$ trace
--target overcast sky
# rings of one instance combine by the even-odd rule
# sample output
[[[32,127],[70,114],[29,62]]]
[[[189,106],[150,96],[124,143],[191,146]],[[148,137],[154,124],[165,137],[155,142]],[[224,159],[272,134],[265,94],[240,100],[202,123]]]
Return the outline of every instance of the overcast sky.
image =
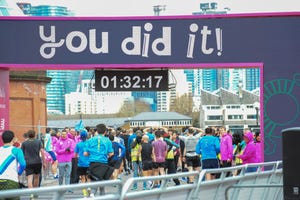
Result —
[[[58,5],[67,7],[75,13],[75,16],[150,16],[154,15],[153,8],[154,5],[166,5],[166,10],[161,12],[161,15],[189,15],[194,12],[201,11],[199,7],[200,3],[209,3],[214,2],[218,3],[218,9],[222,10],[226,7],[230,8],[229,13],[236,13],[281,12],[289,12],[294,11],[300,12],[300,0],[214,0],[173,0],[21,0],[23,1],[13,0],[17,2],[29,2],[33,5]]]

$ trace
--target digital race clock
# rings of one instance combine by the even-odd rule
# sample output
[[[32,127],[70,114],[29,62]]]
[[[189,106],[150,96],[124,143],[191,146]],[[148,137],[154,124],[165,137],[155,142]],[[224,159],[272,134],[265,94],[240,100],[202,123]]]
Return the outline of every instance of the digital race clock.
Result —
[[[168,91],[168,70],[108,70],[95,70],[95,91]]]

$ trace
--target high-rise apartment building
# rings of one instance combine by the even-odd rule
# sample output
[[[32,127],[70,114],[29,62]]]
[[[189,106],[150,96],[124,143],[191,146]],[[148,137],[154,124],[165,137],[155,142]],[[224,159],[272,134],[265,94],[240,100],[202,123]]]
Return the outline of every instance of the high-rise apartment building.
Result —
[[[51,83],[47,84],[46,90],[47,94],[47,110],[50,112],[58,112],[62,114],[66,113],[65,112],[65,95],[67,92],[67,82],[71,76],[71,75],[68,70],[62,71],[64,70],[48,70],[47,73],[47,77],[51,77],[52,78]]]
[[[230,89],[229,88],[229,73],[228,69],[203,69],[202,76],[203,83],[202,81],[203,88],[204,90],[213,92],[214,91],[220,88]]]
[[[260,87],[260,69],[258,68],[248,68],[250,69],[246,69],[245,72],[246,77],[245,78],[245,86],[246,90],[251,91],[252,91]]]
[[[200,96],[201,90],[204,89],[204,90],[212,92],[220,88],[230,89],[229,88],[230,82],[229,73],[229,69],[187,69],[183,71],[185,72],[187,81],[191,82],[192,86],[192,92],[193,96]]]
[[[73,92],[66,94],[65,97],[66,104],[65,112],[67,115],[82,114],[111,114],[119,112],[120,109],[124,101],[128,100],[131,96],[131,92],[97,92],[91,88],[90,84],[91,84],[90,80],[82,80],[81,85],[81,91]]]
[[[132,92],[132,97],[134,98],[134,102],[135,100],[142,101],[143,101],[149,104],[151,109],[151,111],[156,112],[157,110],[157,100],[158,102],[157,92],[153,91],[146,92],[140,91],[134,91],[136,92]]]
[[[195,83],[195,76],[194,69],[184,69],[184,73],[186,74],[186,80],[191,83],[192,94],[194,95],[195,93],[195,88],[197,88],[196,84]]]
[[[230,82],[229,90],[231,91],[235,91],[237,92],[241,86],[244,86],[244,84],[245,70],[241,68],[235,68],[233,69],[229,69],[230,78],[229,82]],[[244,87],[240,89],[245,89]]]
[[[233,69],[229,69],[230,79],[230,85],[229,90],[234,91],[238,91],[240,87],[245,90],[252,91],[259,89],[260,85],[260,69],[258,68],[237,68]]]

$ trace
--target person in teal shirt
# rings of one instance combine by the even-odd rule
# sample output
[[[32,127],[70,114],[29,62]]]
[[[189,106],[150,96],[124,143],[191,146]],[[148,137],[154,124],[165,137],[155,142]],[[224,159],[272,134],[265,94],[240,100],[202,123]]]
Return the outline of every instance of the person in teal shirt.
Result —
[[[218,138],[214,136],[213,135],[213,128],[209,127],[205,129],[205,136],[202,137],[198,142],[196,146],[196,153],[201,156],[202,165],[202,169],[206,169],[219,168],[219,162],[217,156],[217,155],[220,151],[220,142]],[[215,178],[214,175],[207,173],[206,176],[206,180],[210,180]]]
[[[77,166],[78,166],[77,170],[77,174],[78,174],[81,180],[81,182],[87,182],[87,171],[90,164],[88,156],[84,156],[84,152],[86,144],[87,138],[87,132],[86,130],[82,130],[80,133],[80,137],[81,141],[78,143],[76,145],[74,152],[76,157],[78,157],[78,161]]]
[[[108,158],[112,156],[113,156],[114,152],[113,150],[112,143],[105,135],[107,133],[107,129],[105,125],[103,124],[99,124],[96,126],[98,135],[91,138],[86,142],[84,153],[85,156],[89,156],[89,160],[90,164],[89,169],[90,174],[94,180],[100,181],[101,180],[108,180],[111,175],[113,171],[108,165]]]

